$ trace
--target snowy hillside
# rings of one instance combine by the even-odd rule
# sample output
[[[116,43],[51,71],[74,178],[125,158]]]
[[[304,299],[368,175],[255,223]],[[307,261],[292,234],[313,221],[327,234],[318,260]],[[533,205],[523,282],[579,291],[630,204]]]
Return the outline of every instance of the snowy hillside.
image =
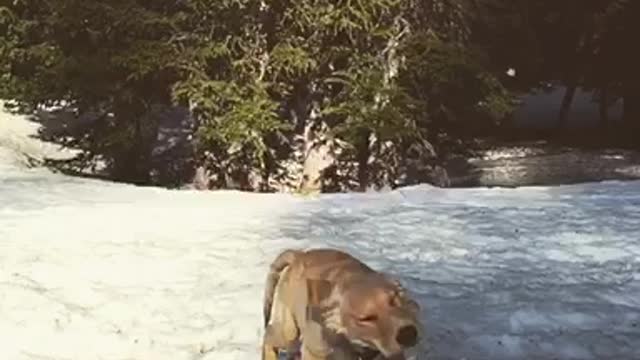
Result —
[[[13,124],[0,129],[0,201],[0,359],[94,359],[187,360],[258,359],[261,330],[260,302],[268,263],[282,248],[330,246],[348,250],[376,268],[396,274],[413,290],[423,307],[434,359],[639,359],[640,353],[640,182],[594,184],[551,188],[442,190],[424,186],[384,194],[330,195],[307,199],[286,195],[256,195],[233,192],[206,193],[143,188],[61,176],[39,169],[26,169],[2,141]]]
[[[30,162],[41,162],[44,158],[59,159],[71,158],[76,153],[72,150],[68,149],[64,149],[55,144],[39,141],[36,137],[40,125],[34,122],[26,120],[26,117],[8,113],[4,109],[4,101],[0,100],[0,172],[4,167],[11,166],[24,166]]]

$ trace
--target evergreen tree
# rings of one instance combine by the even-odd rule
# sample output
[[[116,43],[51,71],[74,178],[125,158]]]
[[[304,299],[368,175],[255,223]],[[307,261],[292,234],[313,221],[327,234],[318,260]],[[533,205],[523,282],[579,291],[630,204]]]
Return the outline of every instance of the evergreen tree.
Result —
[[[180,21],[181,12],[178,6],[154,5],[121,0],[112,1],[52,0],[47,2],[23,0],[1,7],[9,41],[3,41],[2,66],[5,70],[5,85],[2,90],[2,96],[17,100],[23,111],[33,111],[37,106],[65,103],[79,114],[95,113],[94,121],[74,129],[72,133],[59,135],[64,139],[69,135],[73,137],[67,144],[85,151],[72,165],[82,167],[92,164],[100,158],[116,180],[143,183],[149,183],[148,159],[150,152],[149,144],[155,137],[155,124],[150,116],[153,104],[170,102],[170,84],[176,80],[172,62],[176,56],[171,41],[175,24]]]
[[[247,0],[185,0],[174,2],[70,0],[52,0],[45,3],[23,0],[2,5],[1,25],[9,35],[2,40],[3,97],[14,99],[25,109],[64,100],[80,113],[95,112],[98,119],[73,134],[70,144],[84,150],[81,164],[104,158],[114,179],[143,183],[149,183],[149,157],[157,129],[154,112],[157,106],[181,105],[188,108],[196,120],[196,160],[212,176],[212,186],[268,191],[296,188],[300,190],[340,190],[399,185],[428,180],[433,167],[459,140],[501,118],[508,110],[509,98],[483,56],[470,45],[469,5],[461,0],[398,1],[394,0],[368,0],[346,1],[312,0],[259,2]]]

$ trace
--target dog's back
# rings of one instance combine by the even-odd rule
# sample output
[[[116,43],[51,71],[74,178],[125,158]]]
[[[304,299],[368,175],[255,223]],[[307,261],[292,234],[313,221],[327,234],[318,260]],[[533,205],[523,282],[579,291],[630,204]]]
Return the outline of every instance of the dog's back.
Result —
[[[305,278],[323,280],[329,281],[335,284],[341,283],[353,276],[372,273],[374,272],[371,268],[351,255],[347,253],[332,249],[313,249],[303,253],[300,253],[297,261],[299,261]]]

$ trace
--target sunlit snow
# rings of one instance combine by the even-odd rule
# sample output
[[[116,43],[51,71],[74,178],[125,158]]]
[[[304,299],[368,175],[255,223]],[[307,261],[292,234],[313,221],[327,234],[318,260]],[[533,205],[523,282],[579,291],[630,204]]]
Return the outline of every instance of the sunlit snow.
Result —
[[[13,131],[10,144],[7,134],[19,120],[9,124],[0,118],[0,227],[0,359],[138,359],[143,360],[216,359],[258,359],[261,330],[261,299],[267,266],[282,248],[329,246],[347,250],[374,267],[395,274],[409,287],[422,305],[433,359],[640,359],[640,182],[590,184],[547,188],[443,190],[424,185],[387,193],[325,195],[314,198],[222,192],[174,191],[123,185],[56,175],[42,169],[27,169],[18,159],[21,137]]]

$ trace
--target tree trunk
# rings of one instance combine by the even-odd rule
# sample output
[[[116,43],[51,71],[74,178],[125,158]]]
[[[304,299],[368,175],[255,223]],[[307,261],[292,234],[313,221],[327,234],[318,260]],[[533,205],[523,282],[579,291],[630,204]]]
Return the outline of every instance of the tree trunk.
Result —
[[[359,191],[365,192],[369,185],[370,178],[369,177],[369,159],[371,155],[370,146],[370,138],[371,132],[368,130],[363,130],[359,136],[360,138],[357,156],[358,170],[358,179]]]
[[[572,81],[567,84],[565,93],[563,97],[561,105],[558,116],[557,126],[559,129],[563,129],[567,127],[569,113],[571,108],[577,87],[576,81]]]
[[[609,99],[607,86],[602,86],[600,95],[599,104],[599,127],[603,129],[607,127],[609,123],[608,117]]]
[[[636,131],[640,130],[640,85],[632,79],[623,84],[623,120],[626,127],[631,130]]]
[[[313,105],[305,126],[303,134],[303,160],[301,180],[298,187],[298,191],[304,193],[318,193],[322,191],[323,183],[323,172],[330,166],[335,163],[335,158],[331,152],[331,148],[326,135],[328,129],[326,125],[316,127],[314,126],[317,119],[317,106]]]
[[[570,67],[566,69],[568,76],[566,83],[567,88],[564,95],[558,117],[558,127],[562,129],[567,127],[569,114],[577,88],[579,84],[581,69],[583,66],[583,58],[589,54],[593,47],[593,41],[594,30],[592,26],[590,26],[590,18],[583,19],[583,20],[587,30],[582,34],[578,40],[577,45],[570,64]]]
[[[194,177],[192,181],[194,189],[199,190],[210,190],[211,175],[209,170],[206,170],[204,166],[198,166],[195,172]]]
[[[157,135],[157,127],[152,131],[143,127],[143,121],[150,121],[144,117],[148,115],[146,107],[140,104],[121,103],[116,106],[117,116],[121,117],[122,121],[126,121],[133,122],[133,136],[129,141],[119,145],[121,147],[118,151],[114,158],[114,171],[113,176],[115,180],[140,185],[146,185],[151,182],[150,149],[150,139]],[[118,126],[127,126],[122,123]]]
[[[271,191],[270,184],[270,179],[272,174],[273,166],[273,162],[270,156],[266,152],[263,156],[263,166],[261,174],[260,188],[260,192],[267,192]]]

